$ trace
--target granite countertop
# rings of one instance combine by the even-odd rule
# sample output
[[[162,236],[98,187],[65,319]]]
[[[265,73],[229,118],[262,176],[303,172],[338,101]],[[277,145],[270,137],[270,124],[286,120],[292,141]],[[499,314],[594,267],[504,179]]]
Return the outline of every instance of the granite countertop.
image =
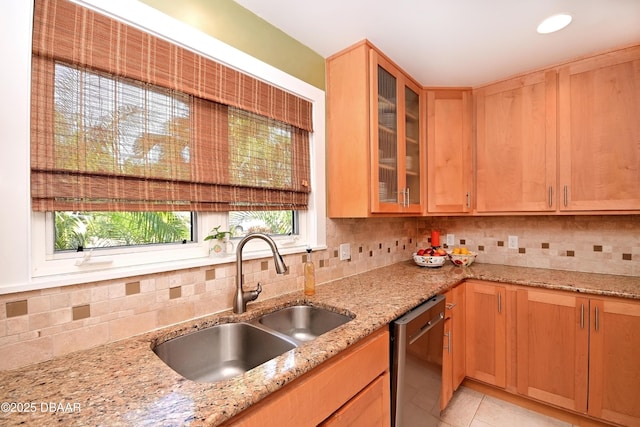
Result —
[[[468,278],[636,299],[640,299],[640,278],[632,277],[503,266],[477,263],[468,268],[461,268],[450,265],[435,269],[417,267],[411,260],[317,286],[314,297],[305,297],[299,292],[249,304],[247,312],[237,316],[229,310],[99,347],[74,353],[46,362],[11,371],[0,372],[0,425],[152,425],[218,425],[388,323],[432,296],[442,292]],[[311,304],[355,315],[355,319],[238,377],[215,383],[198,383],[182,378],[163,363],[151,350],[153,343],[219,323],[248,320],[270,311],[297,303]]]

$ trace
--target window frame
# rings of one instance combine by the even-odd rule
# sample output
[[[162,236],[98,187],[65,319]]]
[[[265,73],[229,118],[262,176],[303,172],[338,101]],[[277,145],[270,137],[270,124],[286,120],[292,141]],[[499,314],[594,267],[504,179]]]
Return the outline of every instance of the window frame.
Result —
[[[30,201],[23,194],[29,194],[29,115],[22,114],[20,121],[11,129],[23,144],[19,144],[17,155],[25,161],[19,168],[11,168],[21,186],[19,191],[6,191],[7,196],[13,203],[12,214],[27,213],[26,225],[10,235],[1,246],[3,255],[17,249],[17,255],[10,258],[5,276],[0,279],[0,294],[128,277],[233,262],[236,254],[222,258],[208,256],[208,243],[202,240],[215,225],[227,226],[227,213],[196,213],[196,242],[165,248],[161,245],[146,247],[140,252],[140,247],[79,253],[47,255],[48,248],[53,251],[52,233],[47,230],[47,213],[31,212]],[[308,211],[299,211],[300,237],[296,241],[289,236],[276,236],[282,254],[303,253],[307,246],[317,249],[326,249],[325,152],[325,92],[282,71],[258,60],[140,2],[113,2],[109,0],[73,0],[75,2],[159,36],[289,91],[312,102],[313,112],[314,132],[310,134],[311,188]],[[30,72],[25,73],[24,65],[30,63],[31,49],[17,51],[19,59],[15,68],[3,72],[8,79],[18,79],[20,83],[16,86],[21,92],[30,89]],[[24,42],[31,42],[30,25],[24,30],[26,17],[33,18],[33,2],[25,2],[21,9],[7,14],[21,17],[6,31],[19,32]],[[267,247],[256,244],[245,247],[245,259],[261,258],[271,255]],[[28,238],[16,247],[11,246],[11,240],[23,234],[26,229]],[[28,101],[22,108],[22,112],[29,111]],[[90,258],[83,265],[81,260],[89,254]],[[29,92],[20,96],[29,99]],[[10,226],[2,229],[9,232]]]

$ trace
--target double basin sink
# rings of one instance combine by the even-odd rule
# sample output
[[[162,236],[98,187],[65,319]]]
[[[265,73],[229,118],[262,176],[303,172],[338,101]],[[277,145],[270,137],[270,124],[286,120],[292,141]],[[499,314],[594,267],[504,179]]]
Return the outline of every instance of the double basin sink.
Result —
[[[199,382],[214,382],[224,380],[246,372],[266,362],[351,320],[351,317],[322,308],[305,305],[295,305],[265,314],[252,321],[220,324],[166,341],[154,347],[153,351],[162,361],[179,374],[188,379]]]

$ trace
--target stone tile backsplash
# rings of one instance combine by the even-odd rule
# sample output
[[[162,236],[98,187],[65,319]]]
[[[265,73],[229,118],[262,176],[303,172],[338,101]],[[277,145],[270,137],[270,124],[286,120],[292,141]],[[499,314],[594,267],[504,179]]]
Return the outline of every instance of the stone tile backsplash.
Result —
[[[547,217],[529,216],[507,217],[472,217],[466,218],[454,217],[418,220],[418,236],[427,236],[432,228],[440,230],[442,235],[455,234],[456,245],[464,245],[469,249],[478,252],[477,262],[552,269],[635,276],[640,276],[640,217],[631,215],[612,216],[601,216],[557,216]],[[508,236],[518,236],[518,249],[508,249]]]
[[[409,259],[416,248],[427,246],[431,230],[440,230],[444,242],[446,234],[455,234],[455,243],[479,252],[477,262],[578,271],[640,276],[640,216],[503,217],[467,217],[389,218],[327,220],[327,250],[314,252],[313,258],[316,265],[316,280],[319,284]],[[220,265],[100,282],[10,294],[0,296],[0,370],[5,370],[40,362],[72,352],[112,342],[190,319],[231,308],[235,283],[235,264]],[[307,254],[285,255],[285,261],[291,270],[285,275],[276,275],[270,259],[247,261],[244,269],[246,286],[251,289],[259,280],[265,284],[260,298],[265,299],[304,289],[302,267]],[[351,247],[351,261],[339,261],[338,250],[340,243],[349,243]],[[510,235],[518,237],[518,249],[509,249],[507,242]]]

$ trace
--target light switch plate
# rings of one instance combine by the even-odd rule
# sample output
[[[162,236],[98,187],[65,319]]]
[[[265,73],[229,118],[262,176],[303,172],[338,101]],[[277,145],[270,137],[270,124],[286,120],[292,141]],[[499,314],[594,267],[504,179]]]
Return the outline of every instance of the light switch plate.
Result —
[[[339,260],[350,260],[351,258],[350,244],[348,243],[344,243],[339,245]]]
[[[446,237],[446,242],[447,246],[454,246],[455,244],[455,235],[453,234],[447,234]]]
[[[518,236],[508,236],[508,248],[511,249],[518,249]]]

